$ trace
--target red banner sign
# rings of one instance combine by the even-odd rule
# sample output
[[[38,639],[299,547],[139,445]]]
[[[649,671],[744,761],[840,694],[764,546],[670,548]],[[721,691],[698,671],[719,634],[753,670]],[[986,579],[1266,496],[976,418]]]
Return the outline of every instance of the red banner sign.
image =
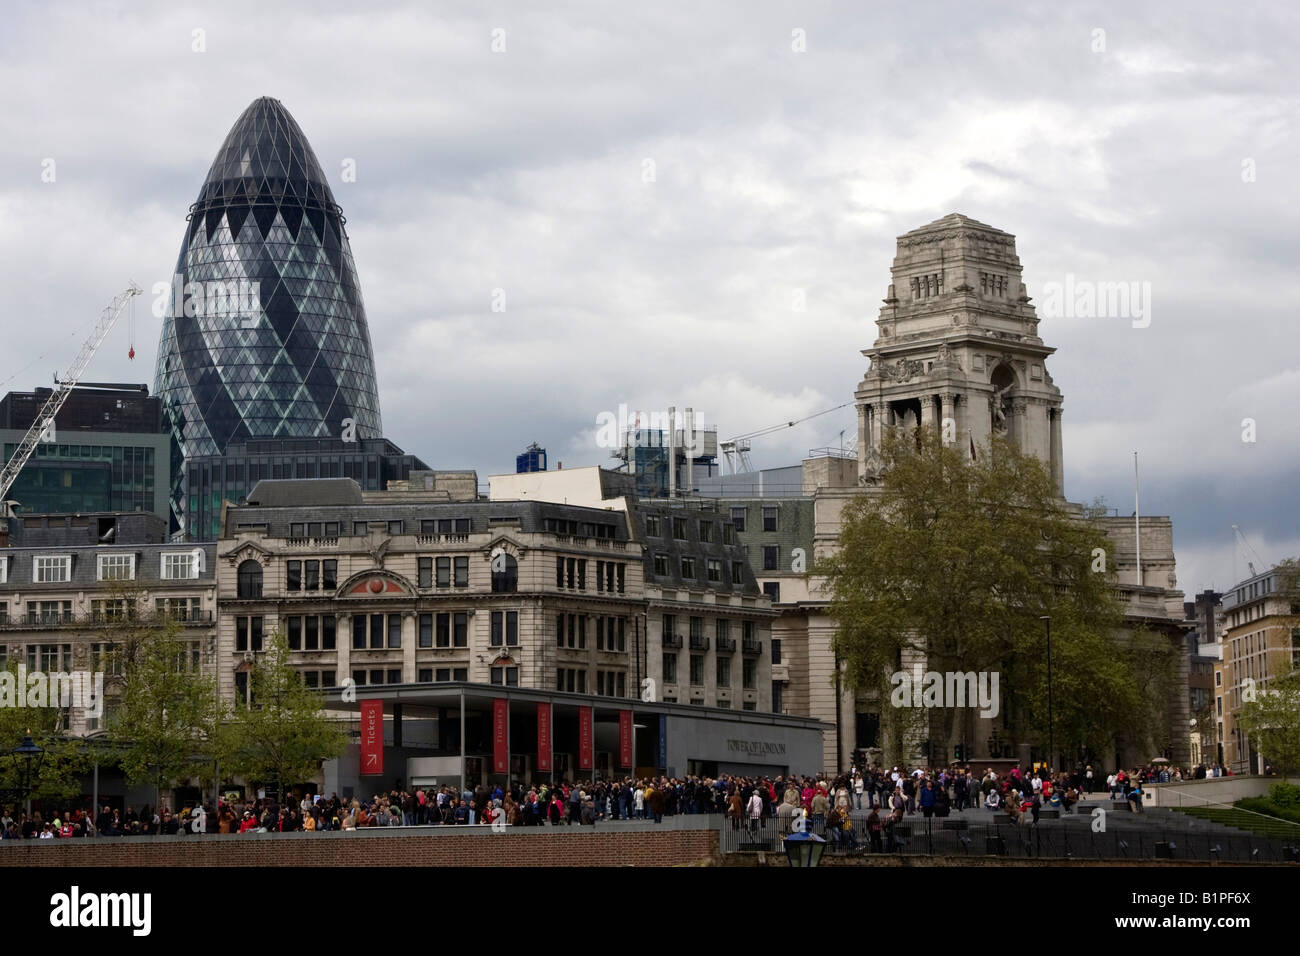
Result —
[[[494,773],[506,773],[508,769],[508,703],[505,699],[499,698],[493,700],[493,739]]]
[[[383,732],[383,702],[379,700],[360,701],[361,732],[360,751],[360,775],[382,775],[384,771]]]
[[[619,710],[619,719],[620,757],[619,766],[624,767],[631,767],[633,759],[632,749],[632,730],[633,716],[631,710]]]
[[[552,743],[551,704],[541,703],[537,705],[537,745],[536,764],[538,771],[549,773],[552,769]]]
[[[579,721],[579,739],[578,770],[593,770],[594,762],[593,712],[591,707],[578,707]]]

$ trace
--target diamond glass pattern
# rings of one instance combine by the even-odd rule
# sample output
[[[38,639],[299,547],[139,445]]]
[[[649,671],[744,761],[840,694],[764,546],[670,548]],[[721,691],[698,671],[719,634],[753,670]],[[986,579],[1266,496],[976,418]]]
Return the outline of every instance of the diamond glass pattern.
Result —
[[[221,146],[191,212],[175,270],[187,294],[191,283],[257,283],[259,307],[246,315],[222,312],[188,316],[170,307],[162,326],[154,386],[184,457],[223,454],[231,439],[341,437],[345,418],[354,420],[356,439],[382,437],[382,425],[370,335],[342,214],[314,153],[297,123],[278,100],[260,97],[244,111]],[[183,469],[178,470],[172,498],[176,510],[184,508]]]

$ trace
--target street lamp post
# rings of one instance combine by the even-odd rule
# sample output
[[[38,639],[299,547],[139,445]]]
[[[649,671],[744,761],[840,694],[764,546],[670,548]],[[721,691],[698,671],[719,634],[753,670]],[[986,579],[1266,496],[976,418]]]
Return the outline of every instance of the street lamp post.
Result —
[[[32,784],[39,771],[46,750],[35,744],[29,730],[19,746],[11,750],[10,754],[20,770],[20,789],[19,798],[24,800],[26,812],[29,818],[31,813],[31,800]]]
[[[1053,771],[1052,765],[1054,757],[1054,735],[1052,689],[1051,642],[1050,625],[1050,616],[1044,615],[1039,618],[1044,621],[1046,630],[1047,658],[1047,681],[1048,703],[1049,738],[1048,769],[1050,775]]]

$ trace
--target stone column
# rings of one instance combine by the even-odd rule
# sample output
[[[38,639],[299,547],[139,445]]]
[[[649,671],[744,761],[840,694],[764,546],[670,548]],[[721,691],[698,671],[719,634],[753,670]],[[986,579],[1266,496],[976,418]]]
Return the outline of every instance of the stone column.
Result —
[[[921,408],[919,425],[924,426],[928,426],[932,428],[937,428],[937,422],[935,421],[936,403],[936,396],[928,394],[921,396],[920,401]]]
[[[866,403],[859,403],[857,407],[858,415],[858,433],[857,456],[859,476],[863,473],[871,446],[870,431],[870,422],[869,422],[871,406]]]
[[[1022,451],[1028,453],[1033,453],[1031,432],[1028,426],[1028,404],[1025,398],[1017,398],[1012,400],[1012,420],[1009,424],[1009,437],[1016,442]]]
[[[352,641],[351,614],[338,614],[336,618],[336,631],[335,635],[336,647],[336,680],[341,684],[342,680],[351,676],[350,657]]]
[[[414,610],[402,611],[402,657],[403,683],[415,683],[418,676],[416,672],[416,651],[418,640],[418,617]]]
[[[940,426],[941,434],[946,422],[952,422],[952,427],[953,440],[955,443],[957,436],[957,432],[955,416],[955,394],[950,392],[944,392],[939,396],[940,400],[941,411]]]
[[[870,444],[872,449],[877,450],[880,448],[882,441],[882,403],[878,402],[868,406],[870,418]]]
[[[1050,424],[1051,456],[1051,473],[1058,495],[1064,496],[1063,483],[1062,417],[1063,411],[1059,406],[1050,410],[1051,420]]]

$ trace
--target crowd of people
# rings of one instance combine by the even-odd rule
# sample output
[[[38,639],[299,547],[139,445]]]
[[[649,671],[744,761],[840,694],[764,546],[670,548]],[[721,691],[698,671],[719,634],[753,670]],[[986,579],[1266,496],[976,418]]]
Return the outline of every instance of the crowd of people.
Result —
[[[503,786],[394,788],[366,799],[294,793],[284,799],[229,796],[215,804],[192,804],[174,812],[167,806],[67,810],[44,819],[39,810],[30,815],[9,809],[0,818],[0,838],[13,839],[351,830],[374,827],[449,826],[591,826],[605,820],[661,820],[680,814],[723,814],[734,828],[756,828],[763,820],[775,820],[783,835],[803,828],[854,847],[864,841],[877,850],[894,843],[894,827],[915,813],[927,819],[980,809],[1006,813],[1020,823],[1037,822],[1044,807],[1070,813],[1084,797],[1108,792],[1112,801],[1122,801],[1134,812],[1142,812],[1143,785],[1216,775],[1216,769],[1202,766],[1191,771],[1155,764],[1104,775],[1089,765],[1054,774],[1042,768],[979,771],[969,766],[941,768],[879,767],[854,768],[837,776],[701,776],[609,779]]]

